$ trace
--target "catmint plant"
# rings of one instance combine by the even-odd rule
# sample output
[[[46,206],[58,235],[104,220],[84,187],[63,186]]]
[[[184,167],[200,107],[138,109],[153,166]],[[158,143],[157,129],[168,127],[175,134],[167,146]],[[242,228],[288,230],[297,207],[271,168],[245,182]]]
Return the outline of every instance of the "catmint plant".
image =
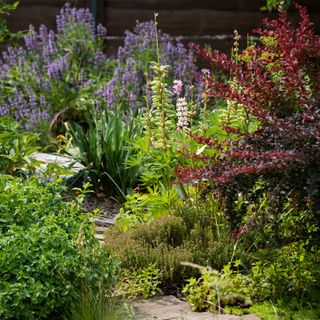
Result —
[[[10,46],[3,53],[0,62],[0,114],[9,116],[21,122],[26,129],[33,130],[37,127],[39,123],[53,119],[55,114],[68,119],[75,117],[75,112],[84,108],[83,100],[87,100],[87,96],[95,97],[95,92],[106,82],[110,79],[110,62],[103,52],[103,44],[106,34],[105,28],[99,25],[95,27],[93,16],[88,9],[76,9],[67,3],[61,10],[56,20],[57,26],[57,32],[48,29],[43,25],[37,30],[31,25],[28,33],[24,35],[24,44],[19,47]],[[77,119],[82,115],[76,114]]]
[[[170,86],[174,79],[183,79],[187,89],[187,97],[194,95],[198,101],[202,93],[202,82],[194,80],[194,76],[197,72],[197,69],[192,51],[186,49],[180,40],[176,40],[167,34],[160,31],[156,35],[154,21],[147,22],[138,22],[132,31],[125,31],[124,45],[118,49],[117,60],[117,64],[112,79],[105,85],[104,89],[99,90],[97,93],[110,108],[114,108],[117,104],[121,104],[125,108],[133,110],[137,108],[145,108],[146,102],[144,98],[146,94],[146,90],[150,90],[148,94],[151,98],[151,89],[146,87],[146,78],[152,79],[155,75],[154,71],[151,67],[151,61],[157,61],[157,51],[156,38],[158,38],[159,62],[162,66],[169,65],[167,82]]]

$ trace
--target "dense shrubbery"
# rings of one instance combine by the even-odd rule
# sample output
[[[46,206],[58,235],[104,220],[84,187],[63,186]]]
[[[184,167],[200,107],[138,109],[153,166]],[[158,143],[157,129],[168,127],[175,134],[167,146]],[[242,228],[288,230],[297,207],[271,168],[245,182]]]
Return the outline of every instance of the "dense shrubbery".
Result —
[[[80,207],[74,203],[64,202],[60,195],[61,187],[56,183],[40,187],[35,179],[25,181],[15,178],[0,176],[0,195],[1,199],[0,214],[1,223],[0,236],[0,275],[0,315],[2,319],[46,319],[54,313],[56,318],[63,312],[63,308],[79,297],[80,287],[85,284],[93,288],[98,288],[103,284],[106,289],[110,289],[115,280],[115,260],[105,255],[93,235],[94,231],[90,215],[81,213]]]
[[[319,71],[315,62],[319,54],[319,38],[313,32],[305,10],[298,6],[302,20],[298,29],[291,26],[283,12],[278,20],[265,21],[265,29],[256,31],[260,36],[260,42],[250,46],[240,54],[238,50],[238,34],[235,35],[235,45],[231,59],[217,51],[203,50],[196,46],[198,52],[209,58],[211,62],[229,73],[229,79],[225,83],[217,82],[209,70],[203,70],[203,83],[207,90],[204,97],[204,103],[211,104],[210,98],[226,99],[226,104],[215,111],[203,110],[199,120],[192,123],[190,136],[197,142],[197,147],[185,133],[177,139],[174,131],[177,127],[171,119],[161,122],[150,131],[147,125],[144,139],[150,147],[141,149],[140,159],[147,155],[155,155],[151,161],[153,166],[145,177],[149,193],[130,197],[123,210],[135,217],[130,221],[123,211],[119,217],[119,224],[126,232],[118,236],[125,243],[131,243],[122,247],[108,238],[106,245],[119,255],[123,268],[137,270],[142,263],[155,263],[165,275],[166,267],[160,259],[152,259],[152,252],[163,246],[173,251],[174,246],[168,246],[168,239],[156,240],[163,245],[151,244],[145,239],[158,239],[155,230],[163,230],[158,224],[168,220],[166,216],[172,206],[154,207],[155,197],[150,191],[152,185],[168,186],[168,190],[176,189],[176,214],[182,218],[179,230],[174,229],[182,241],[175,247],[185,249],[187,254],[180,257],[204,265],[208,264],[218,270],[192,282],[185,290],[195,307],[205,309],[213,305],[220,307],[251,305],[245,302],[251,298],[254,303],[268,299],[288,302],[296,308],[308,304],[312,307],[319,290],[319,273],[315,270],[318,263],[319,248],[316,241],[318,232],[317,218],[318,184],[317,176],[319,146],[318,83]],[[165,78],[156,75],[156,83],[163,88],[162,95],[155,91],[156,98],[162,96],[164,115],[171,111]],[[179,178],[176,182],[189,183],[182,188],[172,184],[171,166],[180,162],[186,161],[178,170]],[[185,154],[187,144],[193,152],[184,161],[170,145],[172,141],[180,147],[181,154]],[[132,224],[149,220],[158,215],[165,216],[132,228]],[[171,196],[172,192],[163,192],[158,199],[162,199],[161,205],[166,203],[162,197]],[[161,169],[158,180],[154,170],[158,164]],[[207,205],[219,201],[219,205],[211,207],[209,213]],[[181,272],[173,264],[171,269],[177,271],[176,280]],[[219,212],[224,210],[228,218],[227,222]],[[157,150],[167,154],[167,158],[156,154]],[[244,269],[249,275],[244,277],[240,274]],[[235,266],[236,262],[240,271],[234,272]]]
[[[245,242],[252,243],[251,253],[257,260],[253,263],[250,281],[250,294],[256,301],[268,299],[288,302],[296,307],[306,304],[312,306],[319,292],[319,274],[316,269],[319,257],[319,247],[317,243],[319,226],[319,127],[319,80],[320,72],[318,66],[320,38],[313,31],[305,9],[297,5],[301,17],[300,28],[294,28],[286,19],[286,14],[282,12],[278,20],[265,21],[265,29],[257,29],[256,33],[260,36],[260,42],[249,47],[239,54],[237,44],[238,37],[236,33],[236,44],[231,58],[216,51],[208,50],[195,46],[198,52],[210,60],[212,65],[220,68],[230,74],[230,80],[226,83],[218,82],[207,72],[202,79],[207,85],[207,96],[226,99],[226,109],[217,111],[218,123],[221,127],[220,135],[213,137],[201,134],[191,134],[200,145],[200,149],[187,157],[199,162],[192,166],[179,167],[179,182],[196,182],[200,180],[211,186],[214,196],[219,199],[233,229],[231,239],[241,239]],[[194,282],[185,288],[196,307],[203,307],[202,303],[207,300],[217,303],[217,292],[212,296],[206,289],[205,279],[198,283]],[[233,288],[233,279],[230,275],[227,289],[231,292],[240,288]],[[220,282],[225,280],[225,274],[221,272],[214,275]]]

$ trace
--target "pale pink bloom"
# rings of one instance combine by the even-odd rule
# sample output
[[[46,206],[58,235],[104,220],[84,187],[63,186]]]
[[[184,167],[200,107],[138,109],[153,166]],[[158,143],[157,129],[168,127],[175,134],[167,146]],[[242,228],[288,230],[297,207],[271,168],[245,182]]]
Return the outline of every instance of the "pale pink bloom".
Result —
[[[173,85],[174,83],[173,88],[173,94],[178,95],[176,96],[180,96],[180,95],[182,92],[183,84],[181,80],[174,80]]]
[[[176,106],[178,119],[177,128],[178,131],[182,130],[188,126],[188,108],[187,103],[185,98],[178,98],[177,101]]]
[[[202,68],[204,69],[201,69],[201,72],[204,77],[209,77],[210,75],[210,70],[206,68]]]

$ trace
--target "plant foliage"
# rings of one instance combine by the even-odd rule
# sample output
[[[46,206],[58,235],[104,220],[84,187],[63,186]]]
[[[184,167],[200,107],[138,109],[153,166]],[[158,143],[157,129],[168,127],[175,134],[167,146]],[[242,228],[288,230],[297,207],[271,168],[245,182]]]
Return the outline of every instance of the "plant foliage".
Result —
[[[320,57],[320,37],[314,33],[306,9],[297,5],[301,18],[300,25],[296,29],[286,18],[286,13],[282,12],[277,20],[264,20],[265,29],[255,29],[260,38],[260,42],[245,49],[240,56],[229,58],[224,54],[194,46],[198,53],[209,59],[212,65],[221,68],[231,75],[231,81],[226,84],[217,81],[209,75],[204,79],[208,85],[208,95],[231,101],[246,112],[250,120],[258,121],[258,128],[253,131],[244,129],[240,126],[233,126],[226,120],[222,128],[228,135],[222,142],[213,138],[194,135],[196,141],[207,148],[208,154],[191,156],[203,164],[193,167],[181,167],[179,173],[180,181],[184,182],[205,179],[210,180],[224,198],[227,211],[234,222],[239,222],[233,214],[233,202],[239,193],[251,190],[259,177],[265,181],[276,210],[281,210],[281,204],[289,191],[293,191],[302,206],[306,198],[312,199],[315,216],[320,224],[320,191],[319,158],[320,152],[319,83],[320,71],[318,62]]]
[[[68,304],[79,297],[81,285],[86,282],[92,288],[98,288],[102,281],[108,290],[114,282],[116,265],[115,261],[104,254],[94,237],[94,231],[92,227],[92,219],[88,214],[84,215],[76,204],[64,202],[60,194],[59,182],[40,187],[35,179],[22,181],[18,178],[0,176],[0,222],[0,315],[1,319],[47,319],[51,317],[56,318]]]

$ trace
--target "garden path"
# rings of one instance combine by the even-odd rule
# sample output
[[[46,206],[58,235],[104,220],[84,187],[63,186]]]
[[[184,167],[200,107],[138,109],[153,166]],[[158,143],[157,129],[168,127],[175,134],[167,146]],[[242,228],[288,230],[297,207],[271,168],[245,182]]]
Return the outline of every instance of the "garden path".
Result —
[[[191,308],[188,303],[171,295],[169,296],[161,296],[146,300],[140,300],[135,302],[133,306],[136,312],[137,320],[262,320],[254,314],[243,315],[245,316],[240,316],[221,314],[221,315],[208,312],[192,312]]]

